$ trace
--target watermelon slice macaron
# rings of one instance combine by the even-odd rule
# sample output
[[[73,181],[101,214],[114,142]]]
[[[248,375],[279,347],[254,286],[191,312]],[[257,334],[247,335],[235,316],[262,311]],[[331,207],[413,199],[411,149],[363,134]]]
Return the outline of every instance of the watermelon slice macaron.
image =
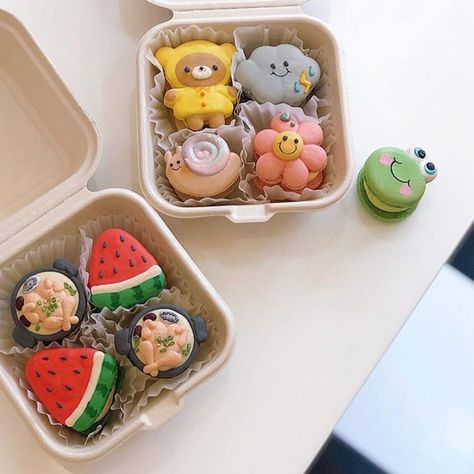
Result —
[[[144,303],[152,297],[156,296],[166,287],[166,281],[164,273],[153,255],[134,237],[122,229],[111,228],[103,232],[95,239],[90,259],[89,270],[89,285],[91,292],[91,302],[100,309],[107,307],[113,311],[119,307],[130,308],[135,305]]]
[[[92,348],[57,348],[44,350],[36,353],[28,360],[25,370],[27,379],[38,399],[56,421],[81,433],[88,433],[96,429],[100,422],[104,423],[112,403],[115,392],[119,389],[121,379],[119,366],[112,356]]]

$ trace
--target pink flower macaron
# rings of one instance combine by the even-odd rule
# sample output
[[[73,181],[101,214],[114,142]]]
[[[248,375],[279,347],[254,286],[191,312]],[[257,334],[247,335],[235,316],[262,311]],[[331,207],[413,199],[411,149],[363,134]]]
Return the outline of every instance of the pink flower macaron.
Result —
[[[255,140],[257,184],[261,187],[280,185],[284,190],[302,193],[306,188],[315,189],[320,187],[324,178],[323,172],[327,165],[328,158],[326,152],[321,146],[324,137],[322,129],[319,124],[311,119],[300,121],[294,116],[286,112],[273,117],[271,124],[271,128],[263,130],[257,134]]]

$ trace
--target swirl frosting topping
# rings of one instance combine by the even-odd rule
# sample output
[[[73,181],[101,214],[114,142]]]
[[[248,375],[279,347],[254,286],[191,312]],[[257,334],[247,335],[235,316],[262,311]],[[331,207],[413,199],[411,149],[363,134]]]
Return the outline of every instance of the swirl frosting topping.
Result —
[[[223,170],[229,161],[230,157],[230,151],[228,146],[224,139],[217,135],[206,133],[200,133],[189,137],[183,145],[181,153],[184,160],[188,168],[195,174],[203,176],[211,176],[215,175]]]

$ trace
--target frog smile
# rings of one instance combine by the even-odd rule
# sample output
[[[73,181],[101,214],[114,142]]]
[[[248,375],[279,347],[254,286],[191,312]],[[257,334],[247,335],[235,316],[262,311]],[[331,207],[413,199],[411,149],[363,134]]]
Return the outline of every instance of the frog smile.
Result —
[[[408,184],[406,185],[410,186],[410,179],[406,180],[403,180],[399,178],[396,174],[394,168],[396,163],[397,164],[401,165],[404,164],[398,161],[397,161],[395,157],[393,157],[393,161],[391,165],[390,164],[390,169],[391,173],[394,178],[394,179],[403,184]]]

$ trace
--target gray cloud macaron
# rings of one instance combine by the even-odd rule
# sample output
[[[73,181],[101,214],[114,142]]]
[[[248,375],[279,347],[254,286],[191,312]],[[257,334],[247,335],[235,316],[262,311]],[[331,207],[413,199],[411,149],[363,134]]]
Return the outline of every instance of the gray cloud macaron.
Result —
[[[236,78],[242,85],[245,94],[259,103],[271,102],[275,104],[284,103],[293,106],[301,105],[319,81],[321,74],[320,66],[315,60],[306,55],[298,48],[288,43],[276,46],[261,46],[253,51],[250,58],[240,64],[236,70]]]

